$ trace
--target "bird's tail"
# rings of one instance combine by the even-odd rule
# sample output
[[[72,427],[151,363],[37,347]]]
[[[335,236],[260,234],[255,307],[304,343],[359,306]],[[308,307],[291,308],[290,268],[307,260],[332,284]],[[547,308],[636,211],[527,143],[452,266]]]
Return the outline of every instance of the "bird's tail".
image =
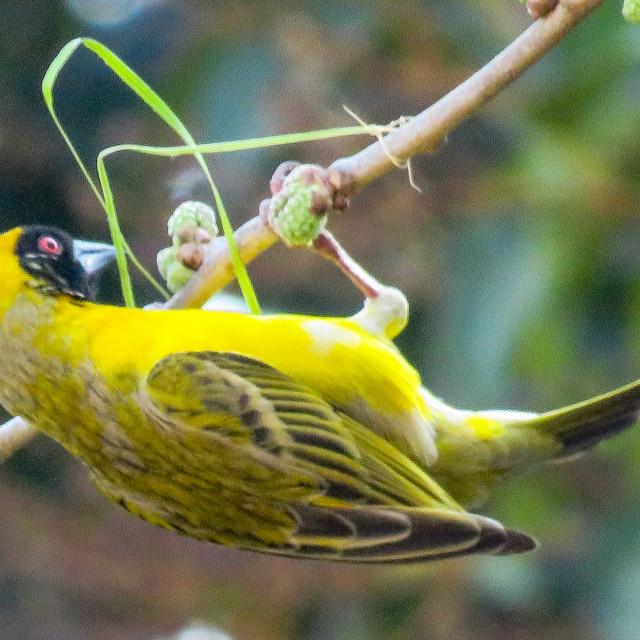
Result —
[[[640,380],[626,386],[583,402],[540,414],[500,410],[475,412],[452,409],[425,392],[425,399],[436,415],[438,458],[429,468],[430,475],[444,487],[458,502],[467,506],[475,506],[484,502],[494,487],[504,479],[522,473],[539,464],[552,460],[562,460],[584,451],[634,425],[640,417]]]
[[[556,458],[563,458],[589,449],[603,440],[607,439],[636,424],[640,416],[640,380],[618,389],[582,402],[517,421],[519,427],[530,427],[538,433],[552,436],[560,447],[556,454]]]

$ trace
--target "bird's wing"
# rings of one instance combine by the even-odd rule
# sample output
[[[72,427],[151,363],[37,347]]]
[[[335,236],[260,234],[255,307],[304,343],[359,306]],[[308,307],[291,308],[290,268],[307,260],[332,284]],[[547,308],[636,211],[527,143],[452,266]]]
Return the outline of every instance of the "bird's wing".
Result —
[[[216,453],[210,461],[220,475],[228,474],[227,487],[234,487],[234,474],[238,474],[236,492],[227,493],[227,514],[241,502],[245,506],[237,528],[250,532],[246,537],[210,536],[215,540],[279,554],[359,561],[382,562],[414,561],[465,553],[525,550],[522,534],[506,531],[498,523],[463,511],[433,479],[383,439],[349,418],[338,413],[311,389],[262,362],[233,352],[180,352],[161,359],[149,373],[144,391],[150,401],[149,412],[158,424],[196,439],[205,454],[210,446]],[[282,517],[265,519],[261,515],[270,509],[280,510]],[[264,475],[260,470],[269,471],[269,480],[261,480]],[[234,529],[233,521],[225,526]]]

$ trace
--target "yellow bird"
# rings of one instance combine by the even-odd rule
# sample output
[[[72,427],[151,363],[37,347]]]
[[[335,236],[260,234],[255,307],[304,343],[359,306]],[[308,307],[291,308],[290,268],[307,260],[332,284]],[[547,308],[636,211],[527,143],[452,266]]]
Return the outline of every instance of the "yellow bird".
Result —
[[[13,415],[23,417],[84,461],[97,488],[108,498],[148,521],[206,541],[288,556],[359,562],[416,562],[474,553],[512,554],[536,547],[531,537],[464,509],[482,501],[496,484],[535,465],[573,455],[636,423],[640,404],[640,382],[566,409],[540,414],[505,411],[471,412],[451,408],[422,388],[419,376],[390,341],[371,335],[351,319],[285,315],[263,316],[198,310],[146,311],[91,303],[90,276],[113,257],[112,246],[74,241],[65,233],[48,227],[24,227],[0,234],[0,403]]]

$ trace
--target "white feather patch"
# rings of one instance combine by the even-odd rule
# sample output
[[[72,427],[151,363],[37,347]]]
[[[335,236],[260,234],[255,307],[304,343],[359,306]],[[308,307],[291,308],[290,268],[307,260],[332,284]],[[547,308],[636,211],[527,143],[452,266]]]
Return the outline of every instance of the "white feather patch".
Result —
[[[322,320],[307,320],[300,324],[312,339],[311,350],[321,356],[327,356],[331,354],[334,348],[338,345],[355,349],[360,346],[362,339],[358,334],[346,328],[331,324]]]

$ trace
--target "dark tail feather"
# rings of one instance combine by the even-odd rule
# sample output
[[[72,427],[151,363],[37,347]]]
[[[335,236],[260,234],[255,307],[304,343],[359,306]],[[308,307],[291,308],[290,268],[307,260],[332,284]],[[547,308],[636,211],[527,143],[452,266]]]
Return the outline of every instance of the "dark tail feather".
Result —
[[[403,564],[442,560],[462,556],[479,554],[502,555],[509,555],[527,552],[537,548],[537,542],[531,537],[523,532],[505,529],[500,523],[486,517],[470,514],[481,528],[479,537],[476,542],[466,548],[450,551],[435,553],[431,550],[427,553],[418,554],[407,557],[362,559],[366,562],[376,561],[388,564]],[[360,558],[354,558],[350,555],[344,560],[357,560]],[[411,539],[418,540],[420,536],[419,532]]]
[[[292,547],[268,549],[273,552],[290,556],[346,562],[392,564],[417,563],[479,553],[503,555],[528,551],[536,547],[535,541],[524,533],[507,530],[497,521],[481,516],[462,511],[426,508],[353,507],[339,508],[318,507],[306,504],[290,508],[299,524]]]
[[[636,424],[640,416],[640,380],[611,392],[580,403],[542,414],[535,418],[523,421],[521,426],[530,426],[535,429],[552,435],[563,447],[558,457],[568,456],[591,448],[601,441],[609,438]]]

